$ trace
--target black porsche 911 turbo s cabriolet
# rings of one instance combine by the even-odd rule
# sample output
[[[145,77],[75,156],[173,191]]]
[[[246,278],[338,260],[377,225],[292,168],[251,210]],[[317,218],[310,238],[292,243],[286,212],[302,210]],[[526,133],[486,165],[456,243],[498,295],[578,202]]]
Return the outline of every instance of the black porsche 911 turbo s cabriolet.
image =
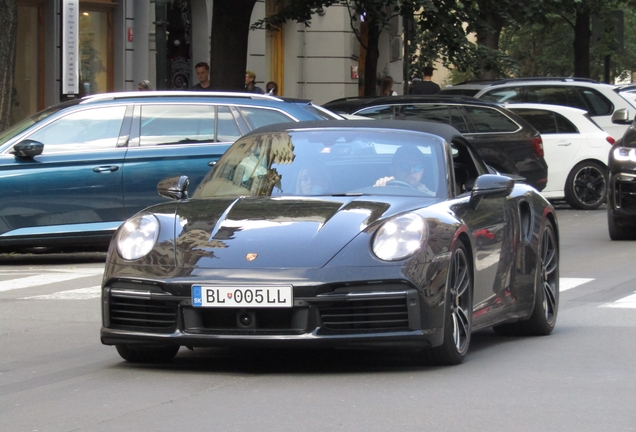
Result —
[[[557,219],[554,209],[534,188],[497,174],[484,164],[461,134],[448,125],[427,122],[354,120],[284,124],[262,127],[235,142],[190,196],[186,176],[165,179],[157,186],[160,194],[176,200],[145,209],[124,223],[114,237],[107,255],[103,289],[101,343],[115,346],[121,357],[130,362],[157,362],[171,360],[181,347],[241,346],[254,347],[347,347],[396,344],[407,347],[428,363],[458,364],[466,357],[473,331],[492,326],[498,334],[548,335],[556,324],[559,298],[559,248]]]

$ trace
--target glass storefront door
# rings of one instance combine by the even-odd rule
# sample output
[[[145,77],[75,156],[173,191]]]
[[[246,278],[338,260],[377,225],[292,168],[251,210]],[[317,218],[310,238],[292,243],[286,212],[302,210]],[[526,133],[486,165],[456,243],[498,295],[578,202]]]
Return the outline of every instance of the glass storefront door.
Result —
[[[79,29],[80,85],[79,92],[81,96],[112,91],[112,45],[111,12],[92,9],[91,4],[81,2],[80,6]]]

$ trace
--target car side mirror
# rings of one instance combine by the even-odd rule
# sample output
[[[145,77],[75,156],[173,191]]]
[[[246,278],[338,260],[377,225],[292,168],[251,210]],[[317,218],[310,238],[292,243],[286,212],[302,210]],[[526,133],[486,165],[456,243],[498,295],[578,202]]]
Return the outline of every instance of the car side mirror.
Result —
[[[514,187],[514,180],[510,177],[499,175],[485,174],[478,177],[471,192],[470,205],[475,210],[482,199],[502,198],[510,195]]]
[[[619,109],[614,112],[611,118],[612,123],[617,124],[630,124],[632,123],[632,119],[631,119],[629,114],[629,110],[625,108],[621,108],[623,109]]]
[[[26,158],[31,158],[35,156],[42,154],[43,150],[44,144],[40,142],[34,140],[26,139],[16,144],[13,148],[11,152],[13,154],[17,157]]]
[[[188,194],[189,180],[187,176],[183,175],[181,176],[175,176],[162,179],[157,186],[158,194],[165,198],[177,200],[188,199]]]

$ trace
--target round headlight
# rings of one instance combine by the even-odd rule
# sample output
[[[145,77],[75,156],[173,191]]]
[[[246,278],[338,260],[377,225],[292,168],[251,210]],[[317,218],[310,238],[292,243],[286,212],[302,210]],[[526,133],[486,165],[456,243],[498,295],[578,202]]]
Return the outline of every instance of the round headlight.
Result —
[[[398,216],[385,222],[379,229],[374,237],[372,249],[375,255],[380,259],[386,261],[395,261],[407,258],[411,256],[421,248],[427,237],[427,225],[422,217],[414,213],[410,213],[404,215]]]
[[[157,240],[159,233],[159,223],[156,217],[150,214],[141,215],[135,216],[124,223],[119,229],[117,239],[117,249],[121,257],[127,260],[136,260],[148,254],[153,248]]]

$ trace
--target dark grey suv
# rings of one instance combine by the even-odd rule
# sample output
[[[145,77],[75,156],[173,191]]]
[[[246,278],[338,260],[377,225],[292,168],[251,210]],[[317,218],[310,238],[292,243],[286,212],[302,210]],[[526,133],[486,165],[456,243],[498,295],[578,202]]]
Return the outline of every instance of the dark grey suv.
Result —
[[[502,173],[523,177],[526,182],[540,191],[546,187],[548,172],[547,165],[544,159],[542,138],[537,130],[523,119],[508,110],[501,104],[479,100],[471,97],[439,96],[418,96],[410,95],[373,98],[356,98],[335,100],[322,105],[333,112],[352,114],[378,119],[415,120],[424,120],[445,123],[454,127],[471,142],[484,161],[493,168]]]

